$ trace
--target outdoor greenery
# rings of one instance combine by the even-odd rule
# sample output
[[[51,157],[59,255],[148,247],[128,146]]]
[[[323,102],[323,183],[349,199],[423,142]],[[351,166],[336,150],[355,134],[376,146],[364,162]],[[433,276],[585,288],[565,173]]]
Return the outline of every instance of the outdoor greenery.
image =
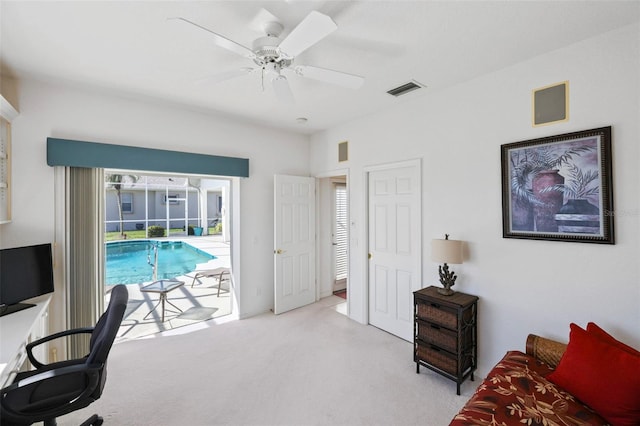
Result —
[[[165,228],[161,226],[155,225],[153,225],[148,227],[148,236],[153,238],[154,237],[164,237],[165,235]]]
[[[105,232],[105,241],[114,241],[124,239],[143,239],[147,237],[145,230],[134,230],[130,231],[125,231],[123,237],[119,231],[109,232]],[[214,227],[208,227],[208,234],[211,235],[217,234],[221,232],[221,224],[219,224]],[[183,232],[183,228],[173,228],[169,231],[172,234]],[[153,236],[149,235],[150,239]]]
[[[124,231],[124,238],[119,231],[109,232],[105,232],[105,241],[114,241],[122,239],[143,239],[146,238],[146,234],[145,230],[137,230],[133,231]]]
[[[106,174],[105,177],[105,182],[110,185],[114,188],[116,192],[117,204],[119,216],[119,229],[121,238],[124,238],[123,220],[122,203],[122,184],[128,180],[132,183],[137,182],[138,178],[136,175],[107,174]]]

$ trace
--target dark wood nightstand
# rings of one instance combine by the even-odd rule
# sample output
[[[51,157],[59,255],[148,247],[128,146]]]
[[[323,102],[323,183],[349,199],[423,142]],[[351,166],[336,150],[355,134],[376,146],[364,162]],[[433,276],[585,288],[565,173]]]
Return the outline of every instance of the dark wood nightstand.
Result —
[[[414,292],[414,360],[416,364],[416,372],[420,373],[420,364],[456,382],[457,386],[457,394],[460,395],[460,384],[469,377],[474,380],[473,374],[477,367],[477,305],[478,297],[459,292],[449,296],[440,295],[437,291],[438,287],[432,286]]]

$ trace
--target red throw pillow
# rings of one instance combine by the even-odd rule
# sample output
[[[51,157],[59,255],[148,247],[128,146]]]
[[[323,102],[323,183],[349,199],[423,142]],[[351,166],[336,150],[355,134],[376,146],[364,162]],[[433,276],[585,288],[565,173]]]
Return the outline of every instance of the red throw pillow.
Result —
[[[572,323],[570,327],[570,340],[557,368],[547,378],[586,404],[608,421],[614,425],[637,425],[640,418],[640,357],[631,354],[611,344],[605,342]]]
[[[597,337],[601,340],[605,342],[613,345],[631,354],[636,356],[640,356],[640,352],[633,348],[619,341],[605,331],[593,322],[589,322],[587,325],[586,331],[591,334]]]

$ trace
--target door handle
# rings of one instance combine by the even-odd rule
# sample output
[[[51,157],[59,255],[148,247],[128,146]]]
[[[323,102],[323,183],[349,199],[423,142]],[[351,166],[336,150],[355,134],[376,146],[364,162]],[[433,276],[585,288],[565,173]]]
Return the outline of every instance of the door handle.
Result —
[[[368,253],[368,259],[371,259],[372,258],[372,254],[370,253]]]
[[[273,251],[275,252],[273,253],[278,254],[282,254],[284,251],[282,249],[278,249]]]

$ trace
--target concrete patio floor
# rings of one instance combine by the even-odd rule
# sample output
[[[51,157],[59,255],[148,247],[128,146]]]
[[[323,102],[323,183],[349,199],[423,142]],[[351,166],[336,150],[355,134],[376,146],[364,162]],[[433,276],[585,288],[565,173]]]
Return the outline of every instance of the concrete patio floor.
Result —
[[[160,305],[149,315],[159,301],[159,294],[142,292],[141,288],[151,283],[135,284],[127,285],[129,292],[129,299],[127,309],[117,336],[116,341],[148,337],[158,333],[164,332],[231,314],[232,300],[231,281],[226,274],[221,285],[220,295],[218,297],[218,279],[213,277],[209,278],[197,278],[192,289],[193,278],[196,271],[174,278],[180,281],[184,281],[184,285],[168,292],[167,297],[168,302],[165,306],[165,321],[162,323],[162,306]],[[196,270],[209,269],[230,266],[230,248],[228,243],[223,242],[219,235],[194,237],[190,236],[166,238],[162,240],[180,240],[217,257],[207,263],[197,265]],[[105,297],[105,304],[109,302],[110,292],[108,287]],[[175,309],[171,304],[177,306],[182,312]]]

